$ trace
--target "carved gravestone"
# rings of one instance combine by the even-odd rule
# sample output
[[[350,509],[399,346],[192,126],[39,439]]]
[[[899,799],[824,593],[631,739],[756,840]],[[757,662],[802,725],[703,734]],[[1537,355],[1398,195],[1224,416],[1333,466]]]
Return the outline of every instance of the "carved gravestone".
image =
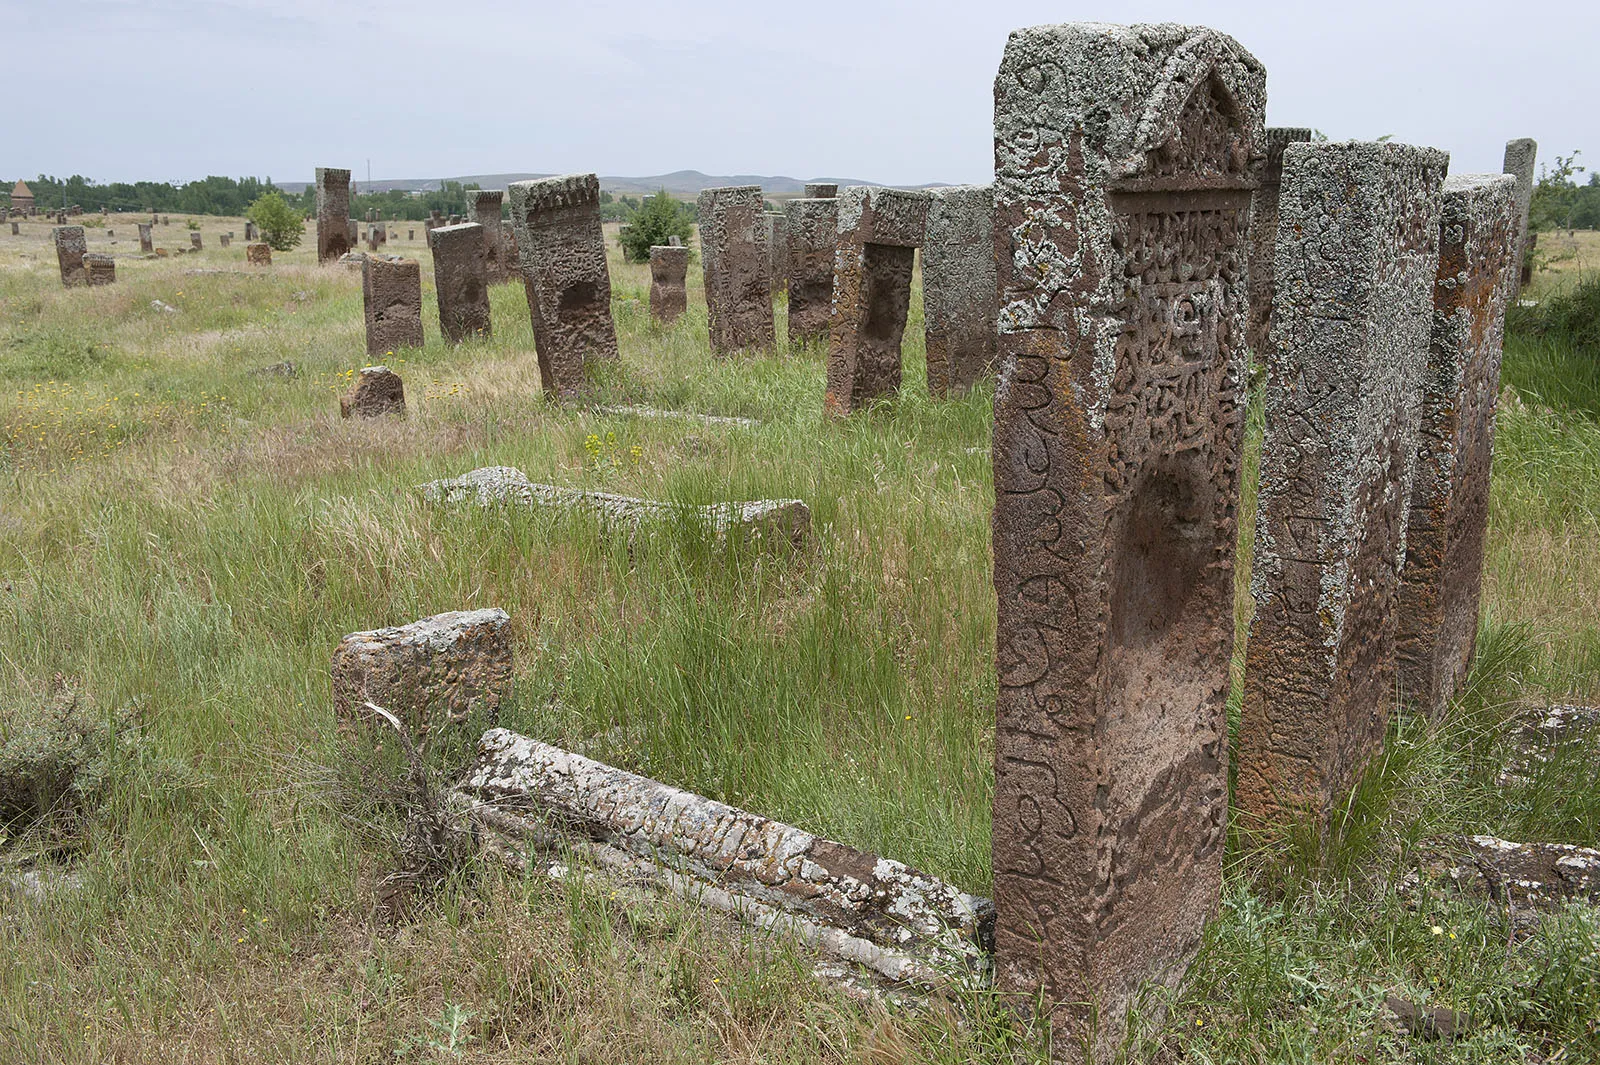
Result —
[[[189,235],[192,249],[196,251],[202,250],[202,234],[198,231],[191,231]]]
[[[686,278],[689,257],[687,247],[651,246],[650,261],[652,280],[650,291],[650,309],[653,320],[662,324],[669,324],[677,320],[687,309]]]
[[[928,386],[931,396],[946,396],[967,390],[994,369],[997,340],[997,284],[994,257],[992,186],[966,185],[931,189],[923,257],[924,312]]]
[[[421,308],[420,264],[414,260],[394,260],[369,257],[362,264],[363,291],[366,333],[366,351],[369,356],[387,356],[406,348],[421,348],[424,342]]]
[[[1128,1008],[1145,982],[1173,985],[1181,978],[1219,901],[1227,804],[1226,703],[1233,632],[1233,579],[1246,363],[1243,337],[1249,201],[1263,152],[1264,69],[1236,40],[1208,29],[1175,25],[1070,24],[1012,32],[995,83],[995,259],[998,267],[1000,380],[995,401],[993,542],[998,668],[993,853],[996,912],[996,980],[1000,989],[1050,1007],[1058,1059],[1110,1061],[1126,1030]]]
[[[244,238],[247,243],[256,241],[258,239],[257,226],[252,222],[246,220],[245,227]]]
[[[349,393],[340,398],[341,418],[374,418],[389,414],[404,415],[406,411],[403,383],[399,375],[388,366],[365,366],[358,373]]]
[[[86,235],[83,227],[78,225],[54,226],[51,231],[57,254],[60,274],[63,285],[70,287],[87,284],[88,280],[83,258],[87,252]]]
[[[929,194],[868,186],[851,186],[838,199],[838,228],[834,263],[833,308],[830,318],[825,409],[834,415],[848,414],[898,391],[901,381],[901,345],[908,314],[915,252],[924,242]]]
[[[374,722],[374,716],[363,708],[368,701],[389,711],[419,738],[484,713],[491,723],[512,685],[513,646],[508,614],[495,608],[439,614],[404,626],[347,634],[332,656],[330,673],[334,712],[342,719]]]
[[[835,183],[822,183],[805,183],[804,188],[804,197],[809,198],[838,198],[839,185]]]
[[[487,274],[491,284],[503,283],[509,279],[508,263],[503,235],[502,212],[504,190],[476,190],[471,193],[474,220],[483,227]]]
[[[271,249],[270,245],[264,242],[255,242],[247,245],[246,251],[247,255],[246,260],[249,265],[256,266],[270,266],[272,261]]]
[[[1313,132],[1308,128],[1269,127],[1266,131],[1266,161],[1261,173],[1260,184],[1253,198],[1250,229],[1251,247],[1249,266],[1250,314],[1248,337],[1251,350],[1261,357],[1268,340],[1273,297],[1274,259],[1276,241],[1283,152],[1290,143],[1310,142]]]
[[[141,253],[149,253],[153,251],[153,243],[152,228],[150,224],[146,223],[138,223],[138,228],[140,247]]]
[[[1537,239],[1529,228],[1531,198],[1535,180],[1535,166],[1537,154],[1537,142],[1530,138],[1519,138],[1506,143],[1503,161],[1503,173],[1510,174],[1517,178],[1516,201],[1517,223],[1515,255],[1520,286],[1531,282],[1532,263],[1530,258]]]
[[[838,209],[838,201],[834,198],[791,199],[786,206],[789,260],[786,269],[788,277],[788,308],[787,331],[790,344],[795,344],[827,337],[832,302]]]
[[[714,355],[727,355],[742,349],[770,348],[776,340],[769,274],[770,266],[763,219],[764,205],[759,185],[709,188],[699,193],[698,206],[702,263],[711,347]]]
[[[84,256],[85,277],[87,282],[90,286],[111,284],[115,282],[115,259],[111,254],[89,253]]]
[[[319,264],[334,262],[354,248],[354,241],[349,227],[350,173],[348,169],[320,168],[316,168],[316,200],[317,254]]]
[[[376,226],[369,226],[366,239],[366,242],[369,252],[376,252],[379,244]]]
[[[231,234],[226,233],[219,235],[219,245],[222,247],[229,247],[231,244]]]
[[[1276,259],[1276,297],[1266,359],[1265,419],[1252,584],[1257,609],[1249,631],[1235,798],[1247,831],[1272,835],[1292,819],[1316,829],[1349,794],[1371,758],[1381,750],[1396,681],[1396,601],[1404,552],[1439,255],[1440,194],[1449,157],[1442,152],[1397,143],[1292,144],[1285,150]]]
[[[160,225],[166,226],[170,224],[169,216],[163,215],[160,218]]]
[[[787,219],[783,214],[766,213],[764,217],[767,240],[768,255],[769,285],[771,293],[775,295],[783,289],[786,282],[788,261]]]
[[[488,337],[492,336],[489,293],[482,227],[475,222],[434,228],[427,234],[433,257],[435,285],[442,333],[450,343],[458,343],[470,336]]]
[[[1404,692],[1429,714],[1442,712],[1466,675],[1475,649],[1487,525],[1495,408],[1499,389],[1504,317],[1516,281],[1517,185],[1512,175],[1473,175],[1446,179],[1442,204],[1439,263],[1433,294],[1433,321],[1423,385],[1418,447],[1398,608],[1396,649]]]

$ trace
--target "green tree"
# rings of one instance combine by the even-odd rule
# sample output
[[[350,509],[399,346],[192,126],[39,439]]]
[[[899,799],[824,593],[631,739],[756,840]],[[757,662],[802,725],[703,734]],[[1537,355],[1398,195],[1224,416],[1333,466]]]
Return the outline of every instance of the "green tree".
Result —
[[[1580,188],[1574,179],[1575,175],[1584,173],[1586,169],[1575,162],[1581,152],[1574,151],[1567,156],[1555,155],[1555,167],[1541,167],[1541,178],[1533,190],[1530,208],[1530,228],[1535,231],[1574,228],[1574,217],[1581,202]]]
[[[287,251],[297,246],[303,237],[304,225],[300,213],[289,205],[282,195],[276,192],[269,192],[259,197],[249,208],[247,216],[259,229],[263,240],[276,251]]]
[[[648,261],[650,246],[668,244],[670,236],[677,236],[687,246],[692,233],[692,222],[689,214],[679,202],[670,197],[663,187],[656,195],[646,198],[633,215],[630,223],[621,229],[619,239],[627,259],[636,262]]]

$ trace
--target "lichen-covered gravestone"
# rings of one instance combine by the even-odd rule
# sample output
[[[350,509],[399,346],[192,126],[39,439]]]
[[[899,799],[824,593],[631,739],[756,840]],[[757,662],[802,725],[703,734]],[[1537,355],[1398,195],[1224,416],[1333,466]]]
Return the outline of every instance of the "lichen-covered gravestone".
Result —
[[[1535,168],[1537,153],[1537,142],[1530,138],[1521,138],[1506,142],[1503,160],[1503,173],[1514,175],[1516,182],[1516,232],[1515,261],[1520,286],[1531,282],[1532,261],[1530,256],[1537,239],[1529,230],[1531,198],[1535,181]]]
[[[399,375],[388,367],[379,365],[361,368],[348,394],[340,398],[341,414],[343,418],[374,418],[389,414],[404,415],[406,410],[403,383]]]
[[[491,725],[512,681],[513,650],[507,613],[494,608],[440,614],[403,626],[346,635],[331,659],[332,698],[336,715],[343,720],[377,721],[376,716],[362,708],[369,701],[392,714],[417,736],[465,721],[472,713],[483,712]]]
[[[1235,798],[1247,831],[1271,836],[1294,820],[1316,830],[1348,795],[1383,741],[1395,687],[1396,600],[1404,551],[1439,256],[1440,196],[1449,157],[1444,152],[1395,143],[1348,142],[1289,145],[1284,156],[1271,339],[1266,347],[1265,419],[1252,586],[1257,609],[1249,631]]]
[[[677,320],[687,309],[686,280],[689,248],[679,246],[651,246],[650,251],[650,263],[652,279],[650,291],[650,309],[653,320],[663,324],[669,324]]]
[[[316,188],[317,254],[319,263],[335,262],[342,256],[352,250],[354,243],[348,219],[350,174],[349,169],[319,168],[315,170]]]
[[[923,249],[923,280],[928,387],[932,396],[945,396],[965,391],[993,370],[997,340],[997,284],[994,258],[992,186],[986,185],[962,185],[930,190],[926,239]]]
[[[369,356],[389,355],[405,348],[421,348],[424,342],[421,308],[420,264],[414,260],[393,260],[368,257],[362,264],[364,308],[366,331],[366,351]]]
[[[504,283],[510,277],[503,234],[502,207],[504,190],[476,190],[471,193],[474,220],[483,227],[487,274],[490,284]]]
[[[1306,142],[1313,138],[1310,128],[1269,127],[1266,131],[1266,162],[1261,172],[1260,183],[1252,202],[1250,233],[1251,249],[1249,263],[1250,314],[1248,337],[1251,350],[1261,356],[1268,340],[1274,287],[1273,280],[1283,153],[1288,144]]]
[[[246,260],[249,265],[256,266],[270,266],[272,262],[271,246],[263,241],[247,244],[246,251]]]
[[[152,253],[153,247],[152,226],[148,223],[137,223],[140,245],[140,249],[142,253]]]
[[[512,221],[516,229],[519,261],[530,312],[543,388],[547,393],[567,398],[585,390],[590,367],[620,358],[611,307],[611,286],[599,206],[599,182],[595,174],[574,174],[514,183],[510,187]]]
[[[87,247],[84,227],[77,225],[61,225],[53,227],[51,231],[57,254],[61,279],[64,286],[71,287],[88,284],[88,278],[84,263]]]
[[[840,185],[836,183],[815,182],[804,184],[804,197],[809,198],[837,198]]]
[[[1027,1002],[1039,997],[1051,1010],[1058,1059],[1109,1061],[1126,1030],[1128,1010],[1145,982],[1173,985],[1182,977],[1219,902],[1227,800],[1226,702],[1233,635],[1233,568],[1244,400],[1247,230],[1250,197],[1263,154],[1264,69],[1236,40],[1200,26],[1072,24],[1013,32],[995,82],[995,259],[998,266],[1000,379],[995,403],[993,544],[998,674],[993,850],[997,984]]]
[[[111,284],[115,282],[115,258],[109,254],[89,253],[84,256],[84,265],[87,282],[90,286]]]
[[[726,355],[745,349],[773,347],[775,332],[763,203],[760,185],[712,188],[701,191],[697,202],[702,249],[702,263],[711,347],[714,355]]]
[[[1433,323],[1422,390],[1421,422],[1399,601],[1396,642],[1403,691],[1430,715],[1442,711],[1466,675],[1475,648],[1487,524],[1496,399],[1499,391],[1504,316],[1516,279],[1516,180],[1507,174],[1452,177],[1445,182],[1440,232],[1440,257],[1433,297]]]
[[[825,407],[830,414],[848,414],[897,392],[901,382],[901,344],[909,310],[910,293],[916,248],[924,243],[929,199],[928,193],[867,186],[851,186],[838,199],[838,225],[834,264],[833,307],[830,318]]]
[[[427,234],[433,257],[435,284],[442,333],[452,343],[460,343],[463,339],[474,336],[487,338],[492,335],[488,281],[482,227],[475,222],[434,228]]]
[[[829,197],[790,200],[786,205],[788,256],[788,305],[787,334],[791,345],[827,337],[832,302],[838,211],[838,199]]]

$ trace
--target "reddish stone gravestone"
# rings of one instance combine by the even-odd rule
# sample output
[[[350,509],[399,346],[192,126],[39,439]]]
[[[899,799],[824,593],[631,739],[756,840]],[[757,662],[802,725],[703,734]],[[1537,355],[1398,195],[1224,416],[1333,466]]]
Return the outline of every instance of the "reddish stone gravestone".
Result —
[[[353,251],[360,241],[359,226],[355,218],[347,219],[347,226],[349,246]]]
[[[994,257],[992,186],[967,184],[930,190],[923,260],[923,279],[928,387],[931,395],[938,397],[966,391],[994,369],[997,340],[997,284]]]
[[[346,169],[320,168],[316,169],[316,200],[317,254],[319,264],[333,262],[353,249],[354,243],[348,219],[350,206],[350,171]]]
[[[776,339],[769,273],[770,265],[763,217],[764,207],[760,185],[708,188],[699,194],[698,207],[702,264],[712,354],[722,356],[744,349],[773,347]]]
[[[1144,985],[1179,982],[1219,901],[1228,795],[1225,705],[1233,640],[1233,575],[1246,365],[1243,337],[1249,201],[1263,153],[1264,69],[1236,40],[1199,26],[1071,24],[1012,32],[995,83],[995,258],[998,268],[1000,381],[995,402],[993,539],[998,677],[993,853],[997,987],[1050,1008],[1058,1059],[1110,1061],[1126,1030],[1128,1009]]]
[[[529,304],[543,388],[548,393],[565,398],[585,389],[589,369],[598,363],[614,361],[619,357],[611,306],[611,288],[599,207],[599,183],[595,174],[580,174],[513,183],[510,187],[512,221],[517,231],[521,272]]]
[[[404,415],[406,411],[403,383],[399,375],[385,366],[368,366],[360,370],[348,394],[340,398],[341,414],[343,418],[374,418],[389,414]]]
[[[83,260],[87,252],[86,235],[83,227],[78,225],[62,225],[53,227],[51,231],[57,254],[60,274],[63,285],[69,287],[88,284],[88,279]]]
[[[269,244],[262,242],[255,242],[247,245],[246,251],[248,264],[254,266],[270,266],[272,261],[271,248]]]
[[[442,334],[453,344],[470,336],[491,337],[490,305],[482,227],[475,222],[434,228],[428,235],[433,258],[436,291]]]
[[[1423,384],[1420,428],[1398,608],[1396,645],[1403,690],[1430,715],[1442,711],[1466,675],[1475,650],[1487,523],[1496,400],[1499,389],[1504,313],[1517,283],[1517,185],[1512,175],[1451,177],[1445,182],[1440,232],[1440,257],[1433,297],[1433,323]]]
[[[804,197],[809,198],[838,198],[839,185],[835,183],[822,183],[805,183],[804,188]]]
[[[153,245],[152,226],[148,223],[138,223],[138,228],[140,247],[141,253],[151,253],[153,250]]]
[[[503,190],[476,190],[471,194],[474,219],[483,227],[487,274],[491,284],[503,283],[509,279],[503,234],[502,214]]]
[[[189,235],[192,250],[198,251],[202,249],[202,234],[198,231],[190,231]]]
[[[378,248],[379,243],[377,227],[369,225],[366,240],[367,247],[369,252],[376,252]]]
[[[1439,256],[1441,193],[1448,155],[1399,143],[1292,144],[1285,151],[1276,258],[1276,297],[1266,357],[1265,417],[1252,586],[1257,606],[1248,641],[1235,799],[1247,831],[1268,836],[1295,820],[1317,829],[1348,795],[1383,742],[1396,681],[1396,606],[1416,460],[1420,412]]]
[[[834,415],[848,414],[898,392],[901,382],[901,345],[908,314],[915,250],[924,243],[929,199],[928,193],[866,186],[851,186],[838,199],[838,224],[832,313],[830,318],[825,409]]]
[[[219,236],[219,245],[222,247],[229,247],[231,244],[232,234],[225,233]]]
[[[1514,175],[1517,182],[1516,196],[1517,230],[1515,251],[1520,285],[1527,285],[1531,280],[1532,265],[1531,254],[1536,243],[1536,235],[1530,232],[1529,217],[1531,198],[1535,180],[1535,166],[1537,154],[1537,142],[1530,138],[1519,138],[1506,143],[1503,160],[1503,173]]]
[[[89,253],[84,256],[84,264],[87,283],[91,285],[103,285],[115,283],[115,258],[109,254]]]
[[[1312,135],[1311,129],[1270,127],[1266,132],[1266,162],[1261,173],[1260,185],[1253,197],[1250,228],[1251,250],[1249,265],[1250,313],[1248,339],[1252,351],[1262,358],[1269,335],[1274,286],[1273,281],[1283,152],[1290,143],[1310,142]]]
[[[369,356],[386,356],[406,348],[421,348],[424,343],[421,306],[420,264],[414,260],[392,260],[369,257],[363,261],[362,270],[366,336],[366,351]]]
[[[650,309],[653,320],[662,324],[672,324],[686,311],[687,304],[686,283],[689,249],[681,246],[653,246],[649,249],[652,280],[650,291]]]
[[[838,211],[838,199],[829,197],[790,200],[786,205],[788,244],[787,282],[788,286],[787,334],[791,345],[827,337],[832,304]]]

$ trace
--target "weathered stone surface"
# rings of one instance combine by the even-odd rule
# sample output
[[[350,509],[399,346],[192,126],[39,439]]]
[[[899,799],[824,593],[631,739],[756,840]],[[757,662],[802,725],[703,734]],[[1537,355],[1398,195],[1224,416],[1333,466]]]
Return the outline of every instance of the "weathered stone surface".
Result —
[[[764,219],[767,240],[769,280],[770,291],[775,295],[784,288],[787,278],[788,258],[787,219],[784,214],[766,213]]]
[[[366,242],[369,252],[376,252],[378,248],[379,242],[378,232],[376,226],[369,226],[367,231]]]
[[[961,185],[930,190],[923,258],[924,316],[929,394],[938,397],[966,391],[994,369],[997,343],[997,278],[994,257],[992,186],[986,185]]]
[[[247,243],[256,241],[258,237],[256,226],[253,222],[247,221],[245,222],[244,238]]]
[[[839,187],[838,183],[826,183],[817,182],[804,184],[804,197],[809,198],[834,198],[838,196]]]
[[[319,263],[334,262],[353,249],[355,243],[348,220],[350,205],[350,173],[349,169],[316,168],[316,200],[317,254]]]
[[[838,199],[838,226],[834,263],[833,306],[830,318],[825,408],[834,415],[848,414],[899,391],[901,380],[901,347],[908,311],[916,248],[924,244],[929,194],[868,186],[850,186]]]
[[[787,265],[788,301],[787,334],[791,345],[827,337],[833,297],[834,269],[838,215],[838,199],[829,197],[790,200],[786,206],[789,261]]]
[[[361,706],[368,701],[390,712],[417,736],[465,721],[470,716],[484,712],[491,724],[512,683],[513,648],[508,614],[493,608],[439,614],[404,626],[347,634],[331,657],[333,706],[341,719],[372,721],[371,715],[362,713]]]
[[[83,258],[86,279],[89,285],[104,285],[114,283],[116,278],[114,257],[108,254],[88,253]]]
[[[651,246],[650,251],[650,262],[652,281],[650,291],[650,309],[653,320],[663,324],[675,322],[687,309],[686,279],[690,250],[680,246]]]
[[[740,428],[752,428],[760,424],[756,419],[734,416],[711,415],[688,411],[668,410],[636,405],[601,405],[593,408],[596,413],[656,419],[677,419],[695,421],[708,426],[726,426]]]
[[[366,335],[366,351],[369,356],[386,356],[407,348],[420,348],[425,343],[421,314],[420,264],[414,260],[395,260],[368,258],[363,264],[363,289]]]
[[[1489,835],[1473,835],[1458,841],[1438,842],[1422,848],[1418,871],[1398,886],[1406,894],[1424,885],[1434,890],[1448,887],[1510,907],[1515,919],[1517,912],[1557,909],[1569,900],[1600,905],[1600,850],[1562,843],[1517,843]]]
[[[191,231],[189,235],[192,250],[202,250],[202,234],[198,231]]]
[[[503,190],[477,190],[469,194],[472,200],[473,219],[483,227],[487,276],[491,284],[504,283],[511,275],[505,244],[502,216]]]
[[[246,260],[249,265],[256,266],[270,266],[272,262],[272,250],[270,245],[264,242],[254,242],[247,245],[246,252]]]
[[[1055,1054],[1066,1060],[1110,1060],[1126,1029],[1127,1010],[1142,984],[1179,982],[1218,903],[1228,797],[1225,706],[1233,635],[1233,579],[1244,396],[1248,206],[1264,150],[1265,71],[1234,39],[1199,26],[1072,24],[1013,32],[995,82],[995,259],[998,267],[1000,379],[995,402],[993,555],[998,614],[994,853],[997,986],[1054,1005]]]
[[[1442,711],[1466,676],[1475,648],[1487,526],[1495,410],[1499,387],[1505,311],[1515,283],[1515,179],[1504,175],[1472,175],[1446,179],[1442,203],[1440,255],[1434,292],[1432,330],[1422,388],[1422,404],[1397,620],[1396,646],[1403,692],[1430,715]]]
[[[1281,185],[1283,152],[1289,144],[1307,142],[1313,138],[1310,128],[1269,127],[1266,131],[1266,161],[1261,171],[1259,186],[1253,197],[1251,209],[1249,275],[1250,313],[1248,338],[1251,350],[1261,356],[1268,342],[1274,286],[1274,260],[1277,236],[1279,198]]]
[[[59,271],[63,285],[70,287],[88,284],[87,270],[84,265],[84,258],[87,252],[86,233],[81,225],[59,225],[52,228],[51,232],[58,258]]]
[[[359,242],[359,226],[354,218],[347,220],[347,225],[348,239],[350,247],[354,249]]]
[[[704,284],[712,353],[726,356],[742,349],[769,348],[776,342],[764,218],[764,203],[759,185],[709,188],[699,193],[698,211]]]
[[[137,223],[140,245],[140,249],[142,253],[152,253],[153,247],[152,226],[148,223]]]
[[[405,415],[405,404],[403,384],[399,375],[386,366],[368,366],[359,371],[349,393],[340,399],[341,417],[373,418],[388,414]]]
[[[1533,242],[1529,227],[1529,217],[1532,193],[1535,181],[1535,167],[1537,155],[1537,142],[1530,137],[1507,141],[1503,159],[1503,173],[1514,175],[1516,182],[1516,227],[1514,256],[1520,284],[1525,285],[1531,280],[1531,254]]]
[[[1325,821],[1381,748],[1396,680],[1396,604],[1404,552],[1439,253],[1441,194],[1448,155],[1398,143],[1291,144],[1285,152],[1276,259],[1276,297],[1266,359],[1265,423],[1252,587],[1257,605],[1248,643],[1236,800],[1250,831],[1273,832],[1287,819]]]
[[[1515,734],[1515,744],[1506,766],[1498,776],[1497,783],[1501,788],[1528,786],[1552,761],[1572,759],[1574,764],[1581,766],[1589,773],[1600,771],[1600,706],[1554,705],[1537,709],[1526,716]]]
[[[231,244],[231,234],[225,233],[218,237],[219,246],[224,247],[229,247]]]
[[[442,333],[452,344],[469,337],[489,338],[492,334],[486,260],[482,227],[475,222],[437,227],[429,231],[428,238],[433,257],[435,285]]]

